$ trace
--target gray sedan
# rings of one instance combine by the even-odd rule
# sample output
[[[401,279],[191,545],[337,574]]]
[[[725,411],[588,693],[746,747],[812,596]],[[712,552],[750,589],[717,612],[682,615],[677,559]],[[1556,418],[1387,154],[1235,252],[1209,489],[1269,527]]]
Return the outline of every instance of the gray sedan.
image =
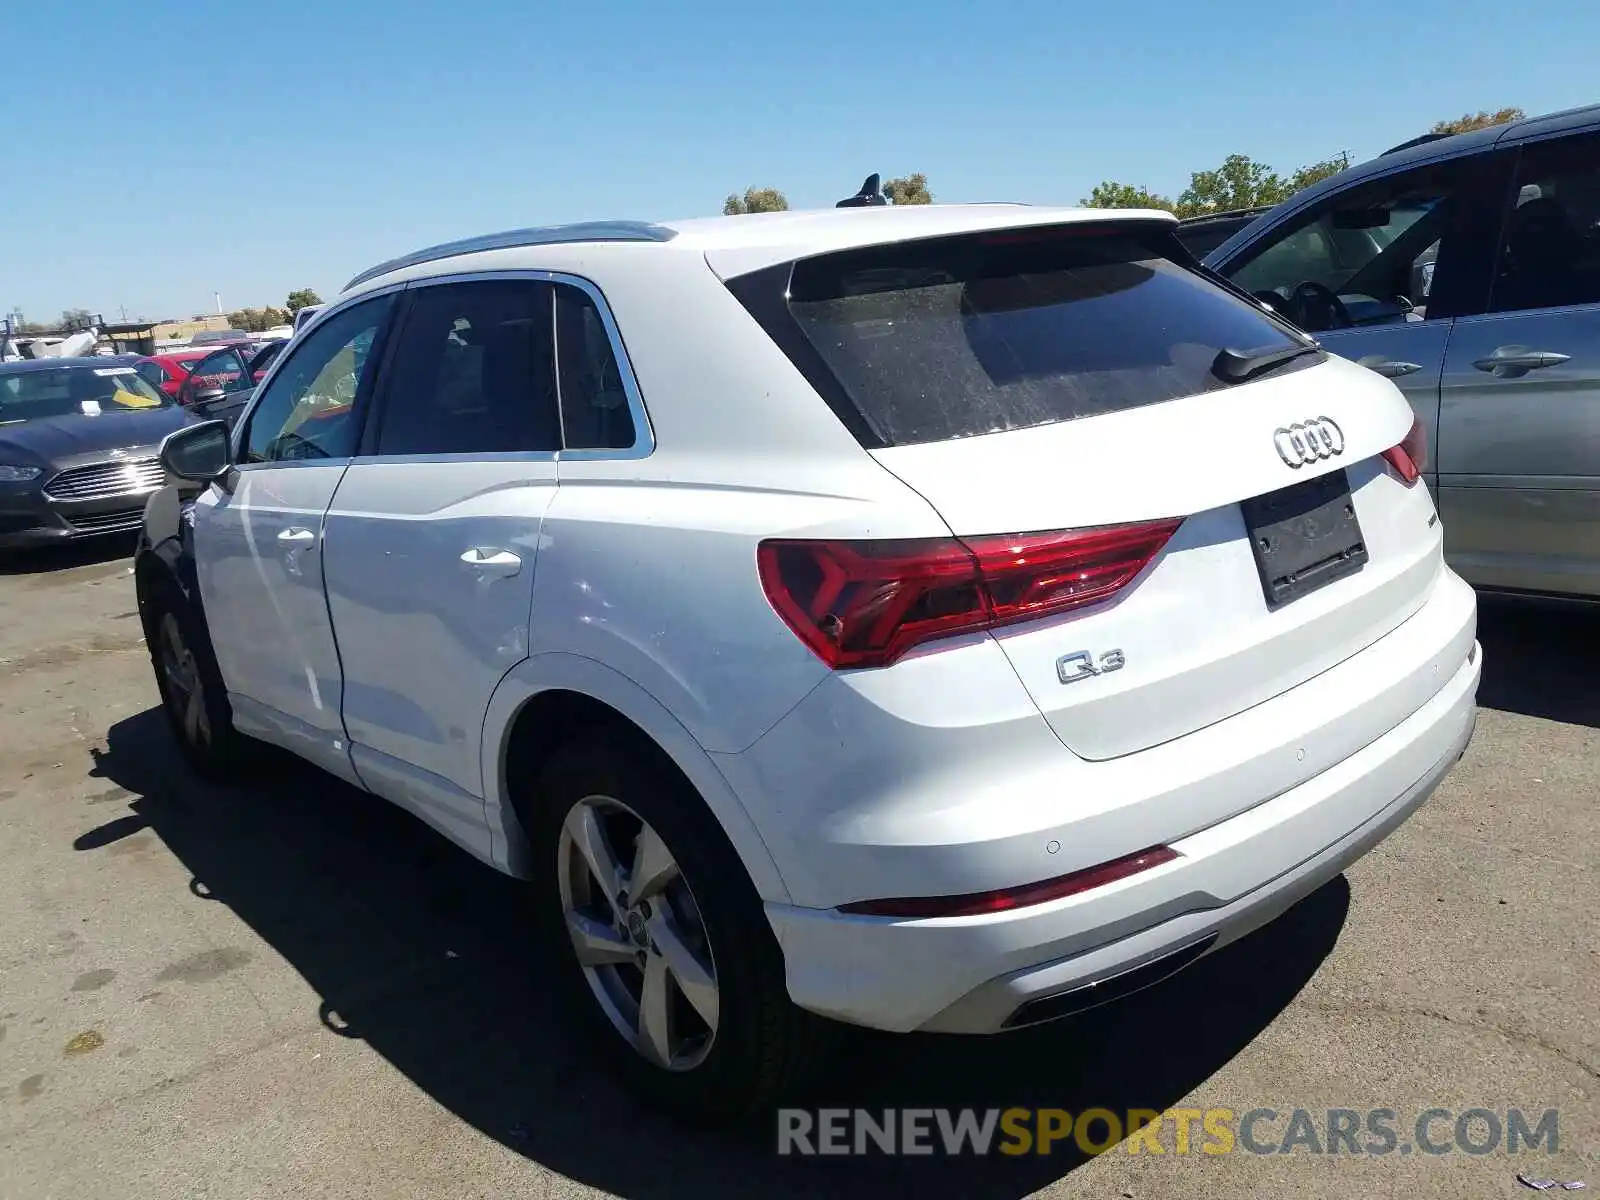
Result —
[[[146,381],[128,363],[100,358],[63,358],[0,364],[0,547],[34,545],[137,529],[147,497],[166,482],[156,455],[164,436],[191,421],[191,416]]]

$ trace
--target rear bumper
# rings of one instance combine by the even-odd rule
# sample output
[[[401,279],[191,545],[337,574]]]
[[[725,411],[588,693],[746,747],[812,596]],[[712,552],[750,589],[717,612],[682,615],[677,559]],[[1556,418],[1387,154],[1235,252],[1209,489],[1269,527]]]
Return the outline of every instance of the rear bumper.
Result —
[[[1471,737],[1482,658],[1474,639],[1475,605],[1470,589],[1446,572],[1427,605],[1390,638],[1286,695],[1211,728],[1131,757],[1157,766],[1163,778],[1145,777],[1155,799],[1121,809],[1123,845],[1096,847],[1088,861],[1063,861],[1060,870],[1013,874],[1011,884],[1063,873],[1162,840],[1183,856],[1152,870],[1070,898],[997,915],[921,920],[852,916],[831,907],[768,903],[767,914],[785,954],[789,993],[800,1006],[849,1022],[895,1031],[993,1032],[1023,1020],[1085,1005],[1084,996],[1043,1004],[1089,985],[1115,996],[1117,976],[1142,971],[1123,983],[1144,984],[1162,977],[1161,959],[1209,952],[1260,926],[1343,870],[1419,807],[1458,759]],[[995,884],[961,877],[966,863],[988,867],[1014,845],[1051,842],[1053,861],[1100,840],[1103,808],[1085,804],[1086,817],[1012,838],[1006,828],[1015,822],[1000,789],[985,797],[987,838],[943,808],[931,814],[941,831],[966,830],[965,843],[922,834],[917,845],[879,845],[885,865],[913,849],[928,869],[920,890],[868,880],[877,896],[959,894]],[[1234,786],[1241,801],[1228,817],[1197,829],[1173,828],[1192,789]],[[1120,767],[1071,761],[1060,763],[1055,805],[1070,814],[1079,792]],[[1321,768],[1286,787],[1273,787],[1264,771],[1283,756]],[[1021,766],[1010,807],[1037,808],[1038,769]],[[1367,728],[1375,712],[1383,716],[1383,732],[1350,747],[1340,731]],[[846,854],[861,849],[840,835],[859,831],[857,824],[828,830]],[[1249,756],[1236,755],[1241,735],[1254,744]]]

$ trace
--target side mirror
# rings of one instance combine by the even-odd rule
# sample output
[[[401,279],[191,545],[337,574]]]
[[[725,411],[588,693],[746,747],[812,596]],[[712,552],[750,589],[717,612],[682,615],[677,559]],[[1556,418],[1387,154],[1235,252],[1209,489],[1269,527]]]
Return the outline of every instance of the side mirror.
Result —
[[[161,444],[158,460],[169,475],[178,479],[207,483],[219,480],[229,472],[233,465],[229,428],[225,421],[212,420],[183,428],[168,435]]]

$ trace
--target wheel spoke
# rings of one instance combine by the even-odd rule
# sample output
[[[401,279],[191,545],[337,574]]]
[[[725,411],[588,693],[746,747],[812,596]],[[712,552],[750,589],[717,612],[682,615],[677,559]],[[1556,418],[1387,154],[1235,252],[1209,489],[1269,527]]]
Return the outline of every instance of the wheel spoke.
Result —
[[[642,826],[636,839],[634,859],[628,882],[630,898],[635,902],[655,895],[679,877],[679,870],[671,854],[658,834],[647,824]]]
[[[639,1031],[641,1044],[645,1055],[662,1066],[669,1066],[672,1060],[672,1021],[670,989],[666,964],[659,956],[653,956],[647,961],[639,1004]]]
[[[580,803],[573,808],[566,819],[566,829],[575,844],[613,912],[617,912],[617,897],[622,885],[621,869],[594,808],[589,803]]]
[[[608,925],[580,912],[569,911],[566,916],[568,930],[580,963],[586,966],[613,965],[632,961],[636,949],[626,937]]]
[[[717,1030],[720,1007],[718,988],[714,976],[665,916],[659,916],[650,922],[650,931],[666,969],[685,998],[711,1031]]]
[[[197,690],[189,693],[184,709],[183,722],[184,731],[191,743],[199,745],[201,739],[201,735],[205,720],[203,700]]]

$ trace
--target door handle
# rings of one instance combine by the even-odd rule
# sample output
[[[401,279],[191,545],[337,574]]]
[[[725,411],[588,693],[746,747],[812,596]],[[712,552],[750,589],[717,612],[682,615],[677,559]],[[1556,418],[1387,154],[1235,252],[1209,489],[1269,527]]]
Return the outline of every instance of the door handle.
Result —
[[[308,529],[297,527],[289,527],[276,534],[278,542],[288,544],[301,545],[315,541],[316,534]]]
[[[472,547],[460,554],[460,561],[467,566],[477,568],[487,568],[506,575],[514,575],[520,571],[522,560],[521,556],[511,551],[493,547]]]
[[[1380,355],[1373,355],[1357,360],[1359,364],[1387,378],[1397,378],[1423,370],[1421,364],[1385,359]]]
[[[1508,345],[1499,347],[1489,356],[1475,360],[1472,365],[1477,369],[1504,378],[1518,377],[1530,371],[1561,364],[1570,360],[1570,355],[1557,352],[1532,350],[1523,346]]]

